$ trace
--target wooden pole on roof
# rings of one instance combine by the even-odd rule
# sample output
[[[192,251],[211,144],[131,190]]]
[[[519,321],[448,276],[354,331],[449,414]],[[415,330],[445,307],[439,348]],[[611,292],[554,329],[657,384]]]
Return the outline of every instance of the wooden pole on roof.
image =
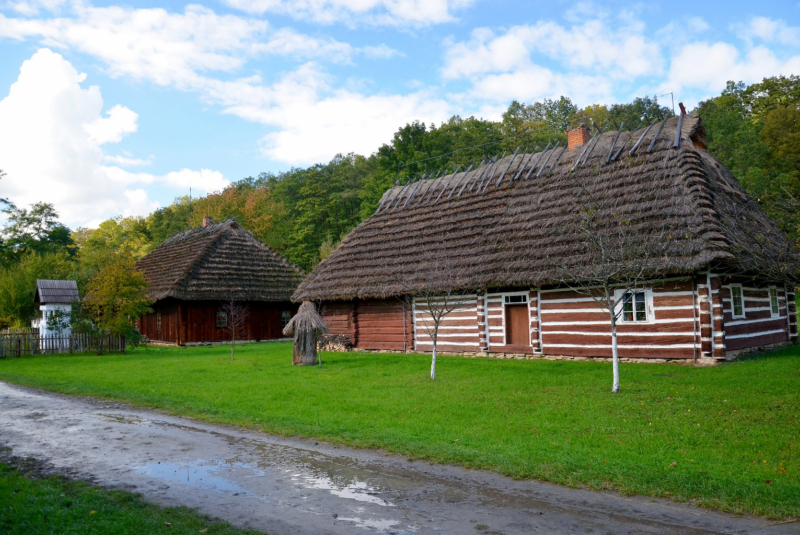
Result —
[[[664,127],[667,120],[668,119],[664,119],[661,123],[657,132],[651,141],[648,147],[647,151],[648,153],[652,153],[654,146],[656,141],[660,135]]]
[[[605,163],[607,164],[610,163],[616,143],[620,136],[622,132],[622,130],[624,126],[624,120],[620,125],[616,135],[611,145],[608,156]]]
[[[548,176],[552,175],[552,173],[555,167],[563,155],[567,150],[567,149],[566,145],[559,154],[559,155],[548,170]]]
[[[519,178],[526,167],[535,154],[535,150],[528,154],[523,154],[519,167],[515,175],[511,181],[515,181]],[[526,151],[527,153],[527,148]]]
[[[599,134],[595,133],[593,137],[589,141],[589,142],[584,145],[584,149],[574,163],[570,171],[571,172],[575,170],[581,161],[584,155],[588,149],[594,139]]]
[[[476,172],[477,178],[473,175],[472,184],[466,192],[471,192],[475,185],[478,181],[482,181],[482,178],[491,167],[494,163],[494,159],[490,159],[484,167],[479,175],[477,175],[477,169]],[[470,182],[466,182],[462,188],[457,197],[460,197],[464,189]]]
[[[629,152],[629,155],[632,156],[634,155],[644,139],[646,135],[652,127],[657,121],[658,120],[654,120],[644,131],[637,142]]]
[[[434,204],[438,203],[438,202],[446,190],[447,185],[445,185],[434,202]],[[459,182],[463,179],[466,174],[472,169],[473,164],[470,164],[469,168],[463,173],[460,179],[459,177]],[[454,173],[453,177],[454,177],[458,174]],[[450,196],[451,194],[452,196],[452,192],[455,188],[455,186],[451,192]],[[456,183],[457,187],[458,183]]]
[[[447,198],[449,200],[457,188],[465,178],[469,181],[468,179],[470,170],[472,170],[473,164],[470,164],[470,166],[467,170],[453,187],[450,193]],[[477,172],[481,165],[485,164],[485,160],[474,170],[473,175]]]
[[[557,141],[556,145],[555,146],[550,152],[547,157],[542,164],[541,168],[539,170],[536,175],[537,179],[541,174],[542,172],[545,168],[549,160],[552,156],[555,151],[560,145],[560,141]]]
[[[548,141],[548,143],[545,148],[538,156],[536,160],[531,166],[528,172],[524,178],[527,179],[529,178],[535,169],[545,153],[550,149],[551,144],[552,143]]]
[[[519,145],[511,157],[511,159],[506,167],[500,175],[496,184],[496,188],[500,185],[503,179],[510,168],[521,148]],[[487,186],[488,189],[488,183]]]

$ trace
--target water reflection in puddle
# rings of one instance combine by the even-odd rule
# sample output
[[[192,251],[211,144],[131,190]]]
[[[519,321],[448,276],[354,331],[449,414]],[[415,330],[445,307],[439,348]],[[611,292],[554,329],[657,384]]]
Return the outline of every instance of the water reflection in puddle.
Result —
[[[139,473],[175,483],[208,488],[218,490],[242,493],[246,493],[246,491],[230,480],[219,475],[220,470],[231,471],[241,471],[250,472],[245,477],[263,476],[264,472],[254,468],[244,463],[236,462],[232,463],[220,462],[216,463],[202,460],[198,460],[194,462],[180,463],[152,463],[135,468]]]
[[[293,481],[302,480],[307,487],[325,490],[338,497],[345,498],[367,503],[371,503],[383,506],[393,506],[391,503],[375,495],[377,489],[368,485],[367,483],[359,481],[345,485],[335,484],[333,480],[327,477],[317,477],[301,474],[293,474]]]

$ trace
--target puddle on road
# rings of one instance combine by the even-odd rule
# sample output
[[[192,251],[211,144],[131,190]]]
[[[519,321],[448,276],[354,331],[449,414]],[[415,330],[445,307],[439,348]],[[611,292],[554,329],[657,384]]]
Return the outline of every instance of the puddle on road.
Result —
[[[148,425],[153,424],[151,420],[130,415],[126,416],[116,414],[98,413],[99,417],[107,421],[115,423],[135,425]]]
[[[384,532],[401,522],[392,519],[380,520],[372,520],[355,517],[347,518],[339,516],[338,521],[345,521],[350,522],[359,527],[370,528]],[[405,531],[401,533],[412,533],[414,532]],[[394,530],[392,533],[396,533]]]
[[[157,478],[177,484],[203,487],[215,490],[243,493],[248,493],[235,483],[219,474],[221,470],[230,471],[245,471],[251,473],[248,477],[263,476],[264,472],[254,468],[244,463],[226,463],[222,462],[216,463],[203,460],[198,460],[194,462],[182,463],[151,463],[135,468],[139,473]]]
[[[324,490],[328,490],[332,494],[339,497],[367,503],[371,503],[383,506],[392,506],[394,505],[376,495],[378,489],[370,486],[364,482],[359,481],[344,486],[335,484],[334,481],[326,477],[314,477],[304,474],[292,474],[293,481],[302,481],[306,487]]]

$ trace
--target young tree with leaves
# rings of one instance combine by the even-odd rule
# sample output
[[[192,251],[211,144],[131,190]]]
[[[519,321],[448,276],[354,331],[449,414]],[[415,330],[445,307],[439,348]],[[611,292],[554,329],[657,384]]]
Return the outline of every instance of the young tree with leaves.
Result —
[[[151,303],[147,296],[148,282],[142,273],[135,270],[133,258],[129,255],[119,255],[107,263],[89,283],[83,302],[83,307],[98,326],[107,332],[124,336],[134,341],[138,340],[139,335],[134,326],[135,320],[146,313],[152,312]]]

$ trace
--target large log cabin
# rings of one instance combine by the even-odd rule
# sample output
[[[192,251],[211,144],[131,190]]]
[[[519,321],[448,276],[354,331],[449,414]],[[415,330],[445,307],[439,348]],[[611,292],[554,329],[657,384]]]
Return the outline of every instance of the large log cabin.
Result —
[[[303,271],[259,241],[233,220],[215,224],[211,218],[204,218],[203,226],[173,236],[136,263],[136,269],[142,271],[150,284],[148,294],[154,311],[138,319],[137,326],[141,333],[152,341],[179,345],[230,340],[227,317],[223,306],[231,299],[247,307],[246,326],[236,338],[256,341],[281,338],[283,329],[297,310],[297,306],[290,301],[291,296],[304,276]]]
[[[302,282],[292,299],[318,302],[331,334],[348,339],[356,350],[432,351],[430,293],[457,295],[461,303],[439,324],[438,351],[498,355],[536,355],[560,357],[611,357],[610,312],[597,305],[587,284],[603,266],[585,231],[586,206],[612,198],[630,234],[648,234],[667,244],[650,257],[646,277],[631,288],[620,282],[613,291],[625,293],[618,310],[618,350],[621,358],[683,360],[711,363],[731,357],[744,350],[797,342],[795,299],[798,259],[795,248],[731,174],[705,150],[703,125],[698,117],[683,114],[635,132],[609,132],[592,137],[585,127],[568,132],[569,146],[531,154],[518,154],[456,174],[395,187],[386,192],[377,211],[360,225]],[[443,271],[458,273],[457,282],[441,276]],[[610,227],[599,232],[620,232]]]

